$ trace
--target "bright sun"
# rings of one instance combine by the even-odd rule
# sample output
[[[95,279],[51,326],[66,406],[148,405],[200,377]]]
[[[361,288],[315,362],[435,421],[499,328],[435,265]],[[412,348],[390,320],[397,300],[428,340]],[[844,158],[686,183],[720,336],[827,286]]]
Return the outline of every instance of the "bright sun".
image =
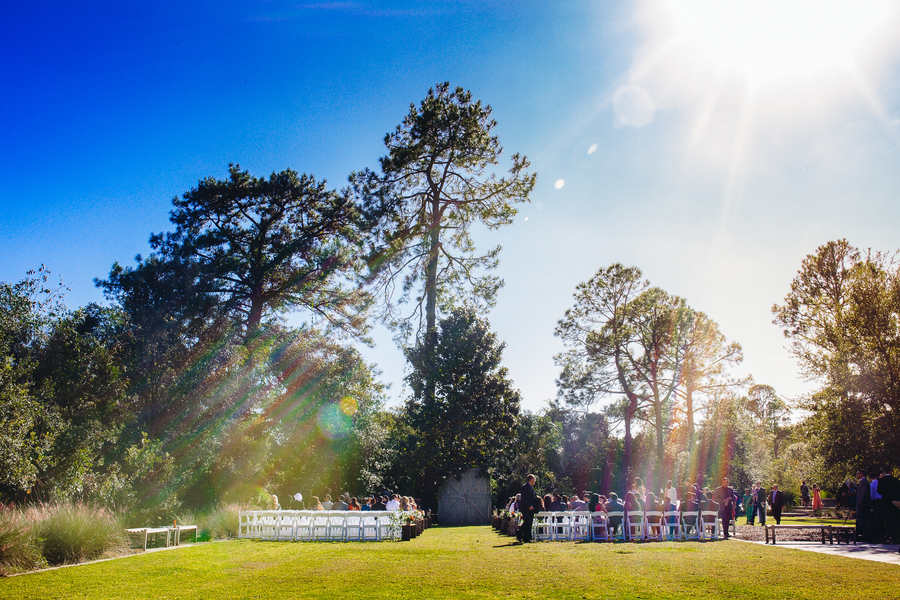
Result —
[[[676,41],[691,46],[718,64],[722,70],[738,73],[755,82],[789,79],[809,79],[831,74],[854,59],[861,46],[889,21],[897,6],[896,0],[668,0],[665,5],[670,14]]]

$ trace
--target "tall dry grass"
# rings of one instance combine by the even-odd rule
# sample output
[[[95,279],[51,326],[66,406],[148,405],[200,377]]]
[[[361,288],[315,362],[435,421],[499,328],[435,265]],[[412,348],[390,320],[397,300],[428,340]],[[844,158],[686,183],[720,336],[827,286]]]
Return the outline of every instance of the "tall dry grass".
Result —
[[[23,518],[30,523],[36,544],[44,558],[51,564],[71,563],[94,559],[106,553],[125,549],[124,531],[118,518],[107,509],[84,504],[58,503],[32,506],[23,511]]]
[[[239,512],[243,510],[250,510],[246,505],[235,503],[221,504],[204,513],[181,512],[177,517],[178,523],[184,525],[198,525],[198,541],[207,541],[221,539],[234,539],[238,537],[239,521]]]
[[[36,543],[33,525],[20,510],[0,504],[0,576],[5,576],[17,572],[33,570],[42,567],[46,564]]]

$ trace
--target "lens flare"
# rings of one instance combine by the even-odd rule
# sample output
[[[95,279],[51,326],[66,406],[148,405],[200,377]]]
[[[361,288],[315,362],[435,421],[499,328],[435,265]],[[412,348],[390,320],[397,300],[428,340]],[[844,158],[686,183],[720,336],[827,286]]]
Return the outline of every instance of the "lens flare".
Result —
[[[347,416],[352,417],[356,415],[359,409],[356,399],[350,396],[345,396],[340,402],[340,407],[342,412]]]
[[[318,411],[317,421],[322,435],[331,440],[343,439],[349,436],[352,424],[352,419],[345,414],[338,403],[332,403],[324,406]]]
[[[565,184],[565,180],[563,179],[559,179],[554,183],[554,188],[558,190],[563,188]]]

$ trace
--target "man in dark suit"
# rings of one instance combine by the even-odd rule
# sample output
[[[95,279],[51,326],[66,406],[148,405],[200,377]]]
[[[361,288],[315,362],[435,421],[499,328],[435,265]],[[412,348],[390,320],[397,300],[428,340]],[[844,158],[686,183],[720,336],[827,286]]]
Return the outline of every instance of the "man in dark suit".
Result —
[[[715,489],[714,497],[718,504],[718,515],[722,522],[725,540],[729,539],[729,533],[730,527],[734,514],[734,508],[736,500],[736,495],[734,489],[728,486],[728,478],[723,477],[720,486]]]
[[[900,532],[898,526],[900,523],[900,512],[894,504],[894,502],[900,500],[900,482],[892,474],[892,468],[888,466],[882,470],[882,475],[879,479],[878,489],[882,496],[883,500],[883,521],[886,533],[885,538],[893,543],[900,543]]]
[[[757,481],[756,497],[754,500],[754,504],[756,508],[756,513],[759,518],[760,525],[764,526],[765,525],[767,510],[766,512],[767,498],[766,490],[762,485],[762,481]]]
[[[769,497],[769,502],[772,508],[772,513],[776,523],[780,525],[780,521],[784,503],[784,497],[783,492],[780,491],[777,484],[772,484],[772,493]]]
[[[520,490],[521,498],[519,505],[519,509],[523,516],[523,523],[517,532],[517,539],[524,543],[530,543],[532,540],[532,532],[534,516],[538,509],[538,502],[536,493],[533,486],[536,481],[536,477],[532,474],[526,476],[526,482]]]
[[[856,534],[857,538],[867,541],[871,541],[872,536],[871,509],[871,489],[869,480],[860,468],[857,472],[858,481],[857,486],[857,517]]]

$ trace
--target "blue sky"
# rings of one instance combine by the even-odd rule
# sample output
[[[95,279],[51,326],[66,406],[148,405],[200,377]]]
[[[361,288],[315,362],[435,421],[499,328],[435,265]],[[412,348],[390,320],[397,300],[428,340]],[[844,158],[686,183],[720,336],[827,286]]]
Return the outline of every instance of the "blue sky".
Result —
[[[373,165],[384,152],[383,138],[437,81],[462,86],[493,107],[502,146],[530,157],[538,186],[512,227],[476,235],[481,248],[504,245],[499,274],[507,281],[490,321],[507,348],[506,363],[530,410],[555,395],[553,355],[562,348],[552,333],[579,283],[615,261],[640,267],[649,280],[710,315],[746,351],[742,371],[792,397],[807,390],[771,321],[770,307],[783,299],[803,257],[828,240],[844,237],[858,247],[897,249],[900,187],[900,65],[895,35],[900,20],[891,2],[840,3],[760,0],[753,14],[743,13],[741,3],[677,0],[629,2],[285,2],[273,1],[124,4],[120,3],[29,2],[8,6],[0,31],[1,113],[0,130],[0,280],[16,281],[42,263],[68,283],[70,307],[103,299],[91,280],[147,251],[149,233],[167,230],[170,201],[208,175],[224,178],[232,161],[260,176],[290,167],[342,187],[349,172]],[[396,400],[402,395],[403,358],[382,330],[366,356],[380,366]]]

